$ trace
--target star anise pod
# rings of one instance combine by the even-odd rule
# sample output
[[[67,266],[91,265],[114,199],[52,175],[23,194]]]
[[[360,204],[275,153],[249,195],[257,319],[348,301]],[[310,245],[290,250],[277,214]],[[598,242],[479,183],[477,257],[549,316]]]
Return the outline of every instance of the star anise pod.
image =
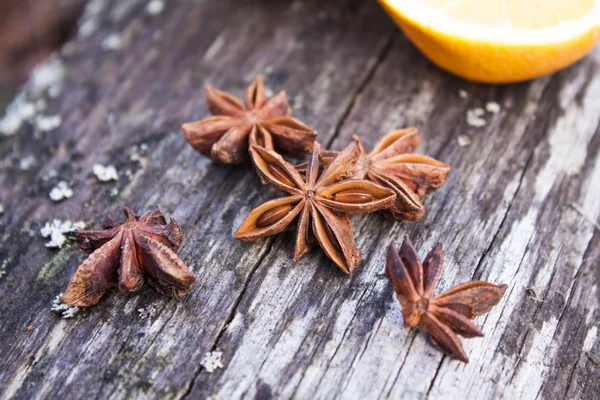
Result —
[[[287,162],[277,153],[258,146],[252,146],[251,154],[259,175],[266,182],[281,190],[290,194],[290,196],[268,201],[251,212],[235,234],[236,238],[243,240],[252,240],[280,233],[297,220],[297,230],[294,260],[298,261],[309,249],[314,237],[330,259],[334,261],[345,273],[352,273],[360,260],[360,253],[355,242],[348,214],[363,214],[389,207],[393,203],[395,196],[393,192],[374,183],[364,180],[348,179],[356,173],[358,166],[359,144],[354,141],[344,150],[323,170],[321,164],[321,146],[315,142],[311,152],[305,179],[295,170],[294,166]]]
[[[78,246],[90,256],[78,267],[61,299],[63,303],[75,306],[90,306],[96,304],[109,288],[118,286],[121,291],[136,291],[142,287],[144,280],[162,294],[171,297],[176,297],[187,294],[197,279],[193,272],[175,253],[183,238],[182,230],[175,220],[171,218],[169,224],[159,208],[144,215],[140,220],[130,208],[123,208],[127,219],[126,223],[118,223],[107,214],[102,230],[78,230],[73,233]]]
[[[416,127],[392,131],[383,137],[371,152],[367,153],[362,142],[358,136],[354,136],[360,143],[361,157],[356,178],[367,179],[393,190],[396,194],[396,202],[384,213],[395,220],[417,220],[424,215],[425,210],[421,200],[426,194],[442,186],[451,168],[446,164],[427,156],[412,153],[420,145],[420,139]],[[337,156],[337,151],[325,151],[324,156],[325,165]],[[306,167],[306,163],[296,166],[302,172]]]
[[[236,97],[207,85],[205,90],[206,102],[209,110],[214,116],[203,120],[183,124],[182,128],[189,144],[200,153],[211,158],[216,161],[227,164],[238,164],[244,162],[248,157],[249,145],[255,145],[293,156],[301,156],[310,150],[317,134],[316,132],[297,119],[290,117],[291,109],[287,102],[285,92],[281,92],[270,98],[266,98],[264,82],[259,75],[246,91],[245,105]]]
[[[469,362],[458,335],[468,338],[484,335],[470,320],[489,311],[502,299],[508,285],[495,285],[481,281],[474,281],[458,285],[438,296],[431,297],[441,272],[443,257],[441,244],[437,244],[427,255],[422,264],[408,236],[398,252],[392,242],[388,249],[385,274],[392,282],[398,299],[402,306],[402,314],[404,318],[404,326],[408,328],[417,326],[430,335],[431,342],[450,357],[465,362]]]

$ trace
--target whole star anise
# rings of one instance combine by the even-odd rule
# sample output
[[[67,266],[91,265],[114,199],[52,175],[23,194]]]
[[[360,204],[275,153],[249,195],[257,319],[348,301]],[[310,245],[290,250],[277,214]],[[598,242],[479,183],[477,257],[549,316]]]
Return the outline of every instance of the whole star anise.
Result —
[[[60,301],[66,304],[83,307],[96,304],[109,288],[118,286],[121,291],[136,291],[142,287],[144,280],[164,296],[175,297],[187,294],[197,279],[193,272],[175,253],[181,243],[183,236],[182,229],[172,217],[169,224],[159,208],[144,215],[140,220],[130,208],[123,208],[128,221],[121,224],[106,216],[102,230],[78,230],[73,233],[78,246],[90,256],[79,266]]]
[[[469,362],[458,335],[468,338],[484,335],[470,320],[489,311],[502,299],[508,285],[495,285],[481,281],[474,281],[458,285],[438,296],[431,297],[441,272],[443,258],[441,245],[437,244],[427,255],[422,264],[409,238],[405,237],[399,252],[392,243],[388,249],[385,274],[392,282],[398,299],[402,306],[402,314],[404,318],[404,326],[408,328],[417,326],[430,335],[432,343],[450,357],[465,362]]]
[[[299,157],[309,151],[315,139],[317,133],[295,118],[290,117],[291,111],[283,91],[268,99],[266,95],[263,81],[260,75],[248,88],[246,94],[245,105],[236,97],[207,85],[205,91],[206,101],[209,111],[215,116],[196,122],[184,123],[182,127],[187,141],[194,149],[216,161],[227,164],[238,164],[244,162],[248,157],[249,145],[261,146],[269,150],[275,150],[280,153]]]
[[[323,170],[321,164],[321,146],[315,142],[309,160],[305,179],[295,170],[294,166],[287,162],[277,153],[258,146],[252,146],[251,153],[259,175],[266,182],[291,195],[267,202],[252,211],[235,234],[236,239],[251,240],[280,233],[297,220],[297,230],[294,260],[298,261],[309,249],[314,236],[327,255],[332,260],[346,273],[352,273],[360,260],[360,253],[355,242],[348,214],[359,214],[368,213],[388,207],[393,203],[395,196],[392,191],[365,180],[348,179],[356,173],[359,151],[358,141],[354,141]]]
[[[417,220],[424,215],[425,210],[421,200],[428,193],[442,186],[451,168],[446,164],[427,156],[412,153],[421,144],[417,129],[411,127],[390,132],[379,141],[371,152],[367,153],[361,139],[357,136],[353,137],[360,142],[360,166],[355,177],[362,179],[367,179],[393,190],[396,194],[396,202],[385,212],[387,216],[397,220]],[[324,154],[324,163],[326,164],[336,157],[337,152],[328,150]],[[306,163],[296,166],[302,172],[306,167]]]

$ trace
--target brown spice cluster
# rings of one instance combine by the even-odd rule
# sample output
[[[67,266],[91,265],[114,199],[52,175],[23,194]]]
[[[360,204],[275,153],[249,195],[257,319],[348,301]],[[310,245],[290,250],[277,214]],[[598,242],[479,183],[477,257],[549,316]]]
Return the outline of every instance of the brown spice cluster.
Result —
[[[294,261],[298,261],[316,241],[330,259],[344,272],[350,274],[360,262],[360,252],[355,241],[349,215],[381,211],[391,219],[415,221],[424,215],[423,197],[442,186],[450,170],[449,166],[430,157],[413,153],[421,142],[416,128],[395,130],[386,135],[368,153],[359,137],[354,136],[352,142],[342,151],[323,150],[315,140],[317,133],[292,116],[284,91],[267,99],[263,80],[258,76],[246,92],[245,103],[210,86],[206,86],[206,102],[213,117],[182,125],[186,139],[194,149],[218,162],[229,164],[239,164],[250,156],[261,181],[287,194],[287,196],[268,201],[253,210],[234,235],[237,239],[250,241],[280,233],[292,225],[296,225]],[[90,255],[78,268],[61,299],[63,303],[76,306],[90,306],[96,304],[109,288],[118,287],[122,291],[137,291],[145,281],[163,295],[175,297],[188,293],[196,281],[196,276],[175,253],[184,237],[181,228],[173,219],[168,223],[159,208],[139,218],[130,208],[125,208],[126,222],[118,223],[107,215],[102,230],[76,231],[75,238],[79,247]],[[430,336],[432,343],[453,359],[469,362],[458,335],[468,338],[484,335],[470,320],[490,311],[501,299],[508,287],[477,281],[461,284],[438,296],[432,294],[442,269],[442,248],[438,243],[422,262],[407,236],[398,252],[393,244],[389,246],[385,271],[401,304],[405,327],[419,327]],[[300,156],[309,151],[309,161],[295,166],[284,160],[281,154]]]
[[[430,157],[413,154],[420,141],[416,128],[396,130],[384,136],[371,152],[366,151],[360,138],[355,136],[351,144],[341,152],[323,150],[315,141],[316,133],[300,121],[290,117],[290,109],[283,91],[268,100],[262,78],[258,76],[247,90],[245,104],[236,98],[210,86],[206,86],[206,100],[209,111],[215,116],[197,122],[187,123],[182,126],[187,141],[194,149],[218,162],[235,164],[244,162],[249,152],[261,180],[290,195],[270,201],[253,210],[235,234],[236,239],[252,240],[280,233],[296,222],[297,230],[294,258],[295,262],[310,249],[312,243],[316,241],[330,258],[346,273],[351,273],[360,261],[360,253],[355,242],[348,215],[369,213],[380,210],[392,219],[413,221],[422,217],[425,211],[421,201],[424,195],[440,187],[444,182],[450,170],[449,166]],[[299,156],[311,149],[309,161],[295,167],[283,159],[281,154]]]
[[[262,181],[286,193],[286,197],[269,201],[253,210],[235,233],[236,238],[249,241],[280,233],[295,223],[297,230],[294,260],[299,260],[316,241],[330,259],[345,273],[351,273],[360,261],[360,252],[356,244],[348,215],[383,211],[389,216],[398,220],[416,220],[425,213],[421,200],[425,194],[442,186],[450,170],[449,166],[426,156],[412,154],[420,142],[416,128],[397,130],[385,135],[370,153],[366,151],[360,138],[355,136],[347,148],[340,152],[323,150],[315,140],[317,133],[298,120],[293,118],[284,91],[268,99],[263,81],[259,75],[247,90],[244,102],[209,85],[205,92],[208,109],[214,116],[195,122],[186,123],[182,126],[186,139],[194,149],[218,162],[236,164],[245,161],[249,154]],[[64,303],[80,306],[94,305],[110,287],[118,286],[122,291],[137,291],[145,281],[162,294],[173,297],[187,293],[197,278],[175,253],[181,242],[183,232],[173,219],[168,225],[159,209],[139,218],[126,207],[127,221],[120,225],[107,216],[103,230],[77,231],[75,237],[80,248],[91,255],[80,265],[62,299]],[[310,151],[309,162],[295,166],[284,160],[281,153],[297,157]]]

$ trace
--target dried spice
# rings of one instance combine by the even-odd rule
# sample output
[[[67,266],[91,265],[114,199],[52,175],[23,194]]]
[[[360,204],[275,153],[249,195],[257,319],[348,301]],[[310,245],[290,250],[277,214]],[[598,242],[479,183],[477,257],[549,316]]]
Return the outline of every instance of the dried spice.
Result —
[[[387,216],[397,220],[417,220],[424,215],[425,210],[421,200],[428,193],[442,186],[451,168],[446,164],[427,156],[412,153],[420,145],[420,139],[416,128],[408,128],[393,131],[384,136],[370,153],[366,152],[363,144],[359,137],[354,135],[354,139],[359,141],[361,154],[360,167],[356,174],[357,178],[370,180],[392,190],[396,193],[396,201],[386,212]],[[332,161],[338,153],[334,151],[325,151],[324,156],[324,165]],[[306,169],[306,163],[297,166],[298,170],[302,172]]]
[[[348,179],[356,174],[358,167],[359,143],[355,140],[344,150],[324,169],[322,168],[321,147],[318,143],[313,144],[305,179],[295,170],[294,166],[287,162],[277,153],[258,146],[252,146],[251,154],[259,175],[263,180],[278,189],[290,194],[290,196],[268,201],[251,212],[235,234],[236,238],[243,240],[252,240],[280,233],[297,220],[297,231],[294,260],[299,260],[309,249],[314,237],[328,256],[346,273],[352,273],[360,260],[360,253],[355,242],[348,214],[363,214],[389,207],[396,197],[393,192],[374,183],[364,180]]]
[[[82,307],[96,304],[108,289],[118,286],[121,291],[136,291],[142,287],[144,280],[162,294],[171,298],[187,294],[197,279],[195,275],[175,253],[179,247],[183,238],[182,229],[172,217],[168,224],[163,214],[159,208],[144,215],[140,220],[130,208],[125,208],[126,222],[121,224],[106,216],[102,230],[77,230],[74,235],[77,245],[90,256],[80,265],[72,278],[66,291],[60,301],[69,305]]]
[[[259,75],[246,91],[245,106],[238,98],[207,85],[205,93],[208,109],[214,116],[200,121],[183,124],[182,128],[189,144],[200,153],[211,158],[216,161],[227,164],[238,164],[244,162],[248,157],[249,145],[255,145],[293,156],[301,156],[310,150],[317,134],[316,132],[297,119],[290,117],[291,109],[287,102],[285,92],[281,92],[270,98],[266,97],[264,84],[262,79]]]
[[[398,252],[392,243],[388,250],[386,265],[386,275],[391,281],[402,307],[404,326],[408,328],[418,326],[429,335],[433,344],[450,357],[465,362],[469,362],[457,334],[467,338],[484,336],[482,332],[470,320],[489,311],[502,299],[508,285],[496,285],[480,281],[474,281],[458,285],[438,296],[432,298],[432,293],[440,275],[443,261],[442,247],[439,243],[429,252],[422,264],[408,236]]]

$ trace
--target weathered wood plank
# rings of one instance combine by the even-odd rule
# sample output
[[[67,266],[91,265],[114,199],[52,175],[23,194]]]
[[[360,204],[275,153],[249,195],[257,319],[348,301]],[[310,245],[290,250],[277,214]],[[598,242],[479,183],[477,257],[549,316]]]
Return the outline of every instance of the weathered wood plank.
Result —
[[[58,100],[49,99],[47,113],[59,113],[64,121],[58,130],[39,136],[28,128],[0,142],[3,216],[0,260],[8,260],[0,285],[4,298],[0,308],[0,393],[2,398],[60,397],[237,398],[241,397],[356,398],[453,398],[594,398],[600,386],[597,377],[600,263],[600,235],[591,222],[600,218],[600,73],[600,51],[560,74],[517,85],[491,86],[469,84],[432,66],[400,35],[373,1],[238,2],[228,1],[170,2],[159,16],[146,15],[143,1],[93,2],[104,6],[97,17],[99,31],[66,45],[66,85]],[[256,73],[267,71],[267,84],[274,90],[285,87],[297,115],[320,132],[319,141],[341,149],[357,131],[369,146],[391,128],[418,125],[424,140],[420,150],[453,165],[447,185],[427,199],[428,214],[417,223],[395,224],[375,215],[352,218],[364,261],[351,277],[344,276],[317,248],[298,263],[292,263],[293,232],[253,243],[238,243],[230,236],[254,206],[277,194],[262,187],[251,170],[213,165],[190,150],[177,129],[181,122],[206,115],[201,91],[205,81],[239,94]],[[98,223],[106,210],[115,213],[124,205],[146,210],[157,204],[180,222],[187,234],[179,254],[200,276],[192,295],[170,302],[148,289],[132,295],[113,294],[72,320],[63,320],[48,311],[51,300],[64,287],[83,255],[71,246],[56,253],[45,249],[37,230],[52,217]],[[509,284],[510,290],[497,308],[477,321],[486,337],[464,341],[470,364],[449,361],[429,345],[418,331],[403,329],[400,309],[382,272],[386,245],[410,234],[422,255],[437,241],[444,243],[446,258],[439,291],[466,280],[480,279]],[[503,107],[499,114],[486,113],[487,127],[477,129],[465,124],[466,110],[495,100]],[[99,184],[90,173],[93,163],[115,164],[122,175],[116,184]],[[48,198],[48,191],[61,178],[74,183],[75,197],[54,205]],[[224,367],[210,374],[199,365],[206,351],[223,350]],[[103,51],[102,42],[111,32],[124,32],[127,46],[117,51]],[[39,164],[26,172],[18,169],[18,159],[33,153]],[[129,159],[132,146],[148,145],[141,162]],[[472,139],[471,147],[459,147],[457,137],[467,133]],[[141,319],[137,309],[155,307],[154,315]],[[457,95],[460,88],[470,93],[466,100]],[[43,180],[52,168],[59,176]],[[587,218],[570,206],[579,204]]]

